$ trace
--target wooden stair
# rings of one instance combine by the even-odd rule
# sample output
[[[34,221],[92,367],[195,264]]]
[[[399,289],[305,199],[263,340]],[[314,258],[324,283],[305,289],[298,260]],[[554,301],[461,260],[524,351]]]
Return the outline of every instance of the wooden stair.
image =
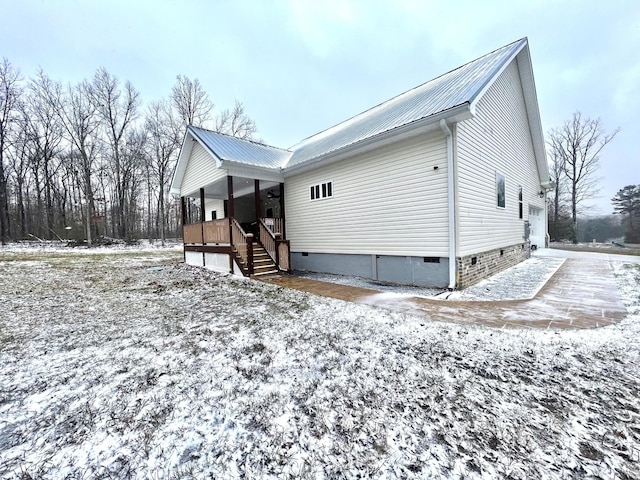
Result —
[[[258,243],[253,243],[253,254],[254,272],[252,277],[260,277],[270,275],[278,274],[279,270],[271,258],[262,245]]]

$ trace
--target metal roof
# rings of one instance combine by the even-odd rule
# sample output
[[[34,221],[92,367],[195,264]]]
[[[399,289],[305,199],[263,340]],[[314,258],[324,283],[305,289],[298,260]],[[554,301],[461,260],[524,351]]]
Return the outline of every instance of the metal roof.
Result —
[[[189,125],[188,131],[221,160],[277,170],[286,169],[327,155],[376,136],[421,120],[427,121],[431,117],[467,105],[471,107],[499,74],[520,51],[527,46],[527,39],[523,38],[505,46],[380,104],[341,123],[301,141],[289,149],[283,149],[210,131]],[[536,98],[534,111],[538,112]]]
[[[188,126],[190,132],[221,160],[231,161],[254,166],[264,167],[278,169],[284,166],[293,152],[252,141],[242,139],[196,127]]]
[[[326,130],[310,137],[291,147],[293,154],[286,166],[290,167],[319,157],[391,130],[445,111],[466,103],[471,104],[496,75],[527,43],[527,39],[523,38],[475,60],[391,99]]]

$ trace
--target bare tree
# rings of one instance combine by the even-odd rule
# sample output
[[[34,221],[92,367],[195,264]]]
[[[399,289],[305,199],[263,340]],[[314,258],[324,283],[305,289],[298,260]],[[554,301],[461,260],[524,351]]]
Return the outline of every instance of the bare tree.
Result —
[[[123,152],[127,138],[134,126],[134,122],[138,114],[140,103],[140,96],[138,91],[127,81],[122,89],[118,79],[107,72],[105,68],[100,68],[95,74],[92,85],[92,99],[102,120],[105,132],[111,151],[112,168],[115,191],[115,219],[117,233],[120,238],[131,238],[131,232],[127,230],[130,223],[126,217],[126,213],[131,210],[131,205],[126,204],[130,200],[129,191],[129,184],[131,169],[129,165],[130,157],[125,158]]]
[[[185,125],[204,126],[210,119],[210,115],[214,106],[208,95],[203,89],[198,79],[191,80],[186,76],[178,75],[175,84],[172,89],[170,98],[173,106]]]
[[[8,204],[7,173],[5,167],[5,156],[8,148],[11,125],[16,115],[20,96],[22,92],[21,83],[22,79],[19,70],[13,67],[7,59],[5,57],[0,64],[0,243],[5,244],[7,239],[10,235],[9,213]]]
[[[221,133],[244,139],[252,139],[254,134],[257,130],[255,122],[245,113],[243,104],[236,100],[233,110],[225,109],[216,117],[215,124],[215,131]]]
[[[573,232],[572,242],[577,243],[577,215],[583,202],[597,195],[599,179],[595,176],[599,166],[600,154],[605,146],[615,138],[619,128],[610,133],[605,132],[599,119],[582,118],[581,112],[575,112],[572,119],[568,121],[560,128],[556,128],[550,132],[549,139],[550,152],[554,162],[559,162],[568,181]]]
[[[100,124],[96,104],[92,100],[92,87],[89,82],[84,81],[74,85],[69,84],[64,90],[60,84],[56,84],[50,91],[48,96],[50,104],[54,107],[64,129],[65,137],[77,155],[70,154],[67,159],[74,164],[73,170],[76,175],[66,175],[69,179],[74,178],[79,180],[79,185],[82,190],[86,207],[86,215],[83,210],[88,245],[92,246],[92,237],[96,230],[91,224],[91,217],[95,209],[95,200],[93,192],[92,182],[99,145],[97,131]]]
[[[29,153],[28,128],[24,122],[16,122],[20,125],[13,135],[12,148],[8,150],[8,155],[10,159],[9,165],[12,171],[15,187],[17,218],[17,222],[15,234],[16,238],[23,238],[27,232],[32,228],[28,221],[27,212],[25,208],[25,204],[28,197],[29,167]]]
[[[159,231],[162,245],[165,244],[167,227],[166,208],[166,202],[170,178],[180,145],[183,128],[167,101],[160,101],[151,103],[148,109],[145,124],[147,135],[148,162],[150,182],[154,182],[158,189],[157,200],[156,231]],[[149,188],[149,196],[151,193],[151,188]]]
[[[54,231],[54,213],[53,196],[55,177],[60,162],[57,157],[60,152],[60,146],[62,139],[62,126],[55,107],[48,99],[57,86],[41,69],[36,76],[29,81],[26,100],[23,104],[24,111],[22,120],[27,128],[29,142],[32,148],[31,165],[37,195],[38,215],[43,221],[39,223],[41,227],[40,235],[49,238]]]
[[[548,210],[549,218],[548,222],[549,234],[552,241],[558,241],[567,238],[570,234],[571,227],[570,222],[568,188],[568,183],[564,171],[564,164],[562,158],[553,158],[550,162],[550,168],[549,177],[554,182],[555,187],[553,196],[548,197]]]

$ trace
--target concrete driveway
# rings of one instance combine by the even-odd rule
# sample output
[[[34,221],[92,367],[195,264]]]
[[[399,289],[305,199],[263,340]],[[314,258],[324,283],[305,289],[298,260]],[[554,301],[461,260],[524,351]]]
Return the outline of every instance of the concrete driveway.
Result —
[[[621,262],[640,263],[640,257],[588,252],[580,252],[551,249],[539,249],[534,255],[562,257],[567,259],[533,299],[513,301],[452,301],[381,292],[373,290],[342,285],[293,276],[285,276],[269,280],[268,282],[325,296],[354,302],[374,305],[410,314],[418,314],[432,321],[485,325],[499,328],[508,327],[557,329],[586,328],[600,327],[617,323],[626,317],[627,311],[622,301],[610,262]]]

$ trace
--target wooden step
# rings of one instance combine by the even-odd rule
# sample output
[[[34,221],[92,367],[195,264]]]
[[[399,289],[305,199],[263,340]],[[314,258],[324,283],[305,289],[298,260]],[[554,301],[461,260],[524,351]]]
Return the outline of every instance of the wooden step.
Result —
[[[268,275],[280,274],[278,270],[267,270],[269,271],[264,271],[256,272],[251,276],[254,277],[262,277]]]
[[[270,270],[274,269],[277,267],[272,263],[268,263],[270,264],[256,265],[254,263],[254,271]]]
[[[270,264],[274,265],[274,261],[273,263],[270,259],[257,259],[259,260],[254,260],[254,265],[261,265]]]

